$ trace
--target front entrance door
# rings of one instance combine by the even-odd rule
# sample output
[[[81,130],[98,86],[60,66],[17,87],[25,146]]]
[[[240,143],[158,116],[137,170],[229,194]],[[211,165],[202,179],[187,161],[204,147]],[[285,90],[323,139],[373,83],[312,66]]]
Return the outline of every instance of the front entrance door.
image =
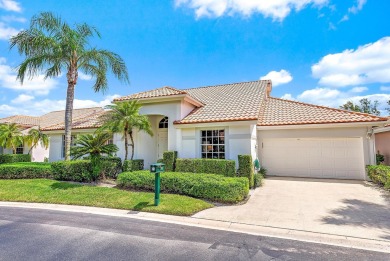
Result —
[[[158,159],[162,159],[163,157],[163,152],[164,152],[168,150],[168,132],[166,131],[159,131],[158,134]]]

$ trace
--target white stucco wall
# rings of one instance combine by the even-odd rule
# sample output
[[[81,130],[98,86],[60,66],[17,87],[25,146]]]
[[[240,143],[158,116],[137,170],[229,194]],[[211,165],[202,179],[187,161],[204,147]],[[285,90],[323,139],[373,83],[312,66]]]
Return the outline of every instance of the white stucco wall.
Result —
[[[52,162],[56,161],[63,160],[62,153],[62,135],[64,134],[52,134],[48,136],[50,137],[49,155],[49,161]]]
[[[33,162],[44,162],[45,157],[46,158],[49,158],[49,151],[50,145],[46,150],[40,143],[32,150],[31,154],[31,158]]]
[[[349,137],[351,138],[355,137],[362,138],[363,142],[364,157],[364,161],[366,165],[374,163],[373,152],[374,148],[372,139],[368,139],[366,138],[369,127],[347,127],[345,128],[325,128],[291,129],[284,129],[262,130],[258,130],[258,150],[260,162],[262,162],[262,140],[270,138],[345,138]]]

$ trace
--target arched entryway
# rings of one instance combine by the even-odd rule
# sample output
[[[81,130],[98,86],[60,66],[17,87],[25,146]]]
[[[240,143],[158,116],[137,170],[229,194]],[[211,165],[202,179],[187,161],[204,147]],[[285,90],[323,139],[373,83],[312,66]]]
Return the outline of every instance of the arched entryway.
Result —
[[[168,150],[168,117],[165,116],[165,117],[160,120],[158,125],[157,142],[157,148],[158,146],[157,153],[158,153],[157,157],[158,159],[162,159],[163,157],[163,153]]]

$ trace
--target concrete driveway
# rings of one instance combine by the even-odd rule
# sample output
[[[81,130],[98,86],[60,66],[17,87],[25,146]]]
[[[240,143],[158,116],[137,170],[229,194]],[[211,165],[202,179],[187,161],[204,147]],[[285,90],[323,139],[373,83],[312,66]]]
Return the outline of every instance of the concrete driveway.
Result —
[[[263,186],[255,190],[246,204],[241,205],[216,207],[198,213],[193,217],[257,225],[262,226],[337,235],[378,240],[390,241],[390,194],[377,188],[366,182],[358,181],[324,180],[296,178],[267,178]]]

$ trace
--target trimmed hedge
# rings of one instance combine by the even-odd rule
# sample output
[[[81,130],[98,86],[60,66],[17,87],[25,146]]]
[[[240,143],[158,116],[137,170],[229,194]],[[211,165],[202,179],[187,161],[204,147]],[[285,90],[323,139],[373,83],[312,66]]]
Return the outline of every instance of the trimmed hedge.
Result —
[[[48,163],[25,162],[24,162],[20,163],[9,163],[0,165],[0,179],[24,179],[45,178],[52,178],[52,172],[51,165]]]
[[[264,176],[260,173],[255,173],[254,176],[254,188],[260,187],[262,184]]]
[[[179,172],[200,173],[217,174],[229,177],[235,177],[236,175],[235,164],[235,160],[215,159],[184,159],[178,158],[176,161],[176,171]]]
[[[235,203],[241,201],[246,198],[249,192],[249,183],[247,178],[240,178],[224,177],[219,175],[209,174],[199,174],[195,175],[191,173],[169,172],[161,173],[161,192],[173,193],[221,202],[228,203]],[[118,186],[127,189],[137,189],[150,191],[154,191],[154,175],[153,175],[147,171],[138,171],[134,172],[124,172],[119,175],[117,181]]]
[[[247,177],[249,181],[250,187],[253,188],[254,186],[254,167],[251,155],[238,155],[238,161],[239,167],[237,172],[239,177]]]
[[[375,183],[385,187],[385,188],[390,189],[390,166],[380,165],[368,165],[367,168],[368,175],[371,180]]]
[[[164,163],[165,165],[165,169],[167,172],[171,171],[175,171],[177,155],[177,151],[165,151],[163,154],[163,158],[161,163]]]
[[[144,160],[142,159],[136,159],[134,160],[125,160],[123,164],[123,172],[136,171],[145,169],[144,168]]]
[[[116,178],[122,171],[122,161],[120,157],[104,157],[103,159],[102,157],[101,168],[101,175],[104,175],[105,177]]]
[[[91,182],[97,180],[97,176],[93,174],[93,170],[91,162],[88,160],[77,160],[73,161],[60,161],[51,163],[53,174],[54,179],[59,180],[67,181],[86,182]]]
[[[0,164],[10,163],[23,162],[31,162],[31,155],[29,154],[2,154],[4,155],[0,155]]]

